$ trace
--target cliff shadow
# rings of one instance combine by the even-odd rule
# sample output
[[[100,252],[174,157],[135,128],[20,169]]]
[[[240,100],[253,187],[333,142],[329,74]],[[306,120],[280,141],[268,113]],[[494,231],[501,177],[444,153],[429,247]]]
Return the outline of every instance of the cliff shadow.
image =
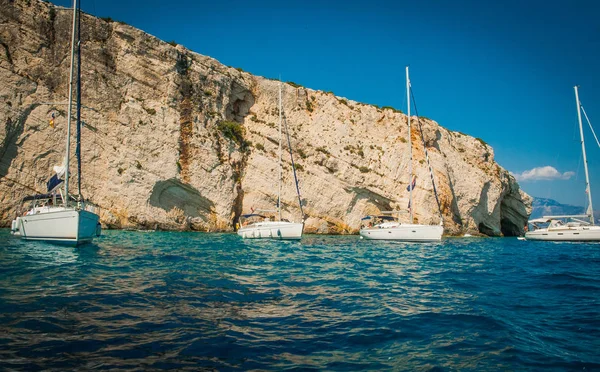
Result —
[[[201,195],[199,191],[187,184],[185,184],[176,179],[170,179],[155,183],[149,199],[149,205],[160,208],[168,212],[174,208],[178,208],[182,210],[186,216],[195,217],[199,217],[206,221],[207,219],[206,215],[212,212],[214,208],[214,203],[209,199]]]
[[[10,117],[6,119],[5,126],[5,131],[6,135],[0,144],[0,178],[7,175],[13,161],[18,154],[17,148],[18,150],[17,142],[24,130],[25,122],[34,109],[40,105],[36,104],[30,105],[21,112],[14,121]]]
[[[526,207],[519,193],[511,188],[510,192],[504,196],[501,202],[501,213],[500,228],[504,236],[520,236],[524,235],[524,228],[527,223],[529,216],[527,212]]]
[[[368,189],[359,187],[352,187],[345,189],[345,191],[354,194],[352,201],[348,205],[346,212],[349,213],[353,210],[356,204],[361,200],[366,200],[375,206],[381,211],[388,211],[392,209],[391,204],[393,201],[390,199],[374,192]]]
[[[488,199],[488,192],[490,188],[490,183],[486,182],[483,187],[480,196],[478,210],[474,212],[472,217],[475,221],[479,221],[477,225],[479,232],[488,236],[500,236],[501,232],[495,226],[491,225],[488,220],[489,216],[487,209]],[[481,208],[484,211],[480,211]]]
[[[450,205],[450,209],[452,214],[452,221],[458,225],[462,228],[463,227],[463,223],[459,207],[458,208],[457,198],[455,193],[454,184],[451,178],[452,177],[447,177],[448,181],[448,185],[452,196],[452,200]]]

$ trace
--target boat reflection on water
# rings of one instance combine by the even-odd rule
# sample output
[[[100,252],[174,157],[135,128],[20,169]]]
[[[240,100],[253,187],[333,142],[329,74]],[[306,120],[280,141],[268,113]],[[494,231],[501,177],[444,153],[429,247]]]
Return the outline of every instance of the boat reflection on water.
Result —
[[[46,242],[23,241],[23,244],[20,245],[19,249],[27,258],[31,259],[31,264],[35,265],[46,266],[58,265],[75,263],[80,258],[79,254],[80,250],[78,248],[55,244],[49,244]]]

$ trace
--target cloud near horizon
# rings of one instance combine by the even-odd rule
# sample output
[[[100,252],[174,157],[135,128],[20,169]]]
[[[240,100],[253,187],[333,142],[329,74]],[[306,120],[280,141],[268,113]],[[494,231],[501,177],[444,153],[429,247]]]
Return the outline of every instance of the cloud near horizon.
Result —
[[[541,167],[537,167],[530,170],[525,171],[519,174],[513,174],[517,181],[538,181],[561,180],[567,180],[574,176],[576,172],[569,171],[562,173],[555,168],[551,166],[545,166]]]

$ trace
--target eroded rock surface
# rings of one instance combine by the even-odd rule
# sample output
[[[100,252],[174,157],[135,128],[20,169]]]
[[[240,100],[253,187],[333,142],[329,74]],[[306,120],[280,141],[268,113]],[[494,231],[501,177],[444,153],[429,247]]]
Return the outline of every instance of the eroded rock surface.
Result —
[[[206,231],[232,231],[238,216],[253,209],[273,209],[277,199],[278,123],[278,82],[227,67],[213,59],[164,42],[133,27],[84,15],[82,21],[83,52],[82,79],[84,109],[83,154],[84,195],[100,206],[103,225],[115,228],[187,229]],[[406,209],[408,202],[408,132],[406,115],[391,109],[382,109],[320,91],[284,84],[283,101],[307,216],[305,232],[326,233],[355,233],[364,214],[399,208]],[[42,191],[53,165],[60,164],[65,152],[66,105],[47,104],[67,101],[71,12],[40,1],[2,0],[0,4],[0,155],[0,221],[6,226],[12,221],[19,198],[34,191]],[[425,145],[433,166],[447,234],[480,233],[491,235],[513,235],[521,233],[531,208],[531,198],[522,192],[514,178],[494,161],[493,149],[479,139],[445,129],[432,120],[421,118]],[[415,219],[420,223],[438,223],[439,216],[419,131],[413,126],[412,138],[417,185],[414,194]],[[285,152],[283,198],[284,217],[298,220],[299,215],[289,155]],[[56,116],[54,129],[48,125],[52,112]]]

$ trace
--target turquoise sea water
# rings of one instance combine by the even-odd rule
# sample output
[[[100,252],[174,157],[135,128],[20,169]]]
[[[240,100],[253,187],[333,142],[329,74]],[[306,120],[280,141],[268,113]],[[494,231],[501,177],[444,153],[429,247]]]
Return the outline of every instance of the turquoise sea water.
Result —
[[[19,370],[156,369],[271,370],[600,370],[600,244],[522,242],[514,239],[449,238],[438,244],[411,244],[363,241],[356,236],[305,236],[300,242],[244,241],[232,234],[108,231],[92,245],[75,248],[12,239],[7,230],[0,230],[0,369]]]

